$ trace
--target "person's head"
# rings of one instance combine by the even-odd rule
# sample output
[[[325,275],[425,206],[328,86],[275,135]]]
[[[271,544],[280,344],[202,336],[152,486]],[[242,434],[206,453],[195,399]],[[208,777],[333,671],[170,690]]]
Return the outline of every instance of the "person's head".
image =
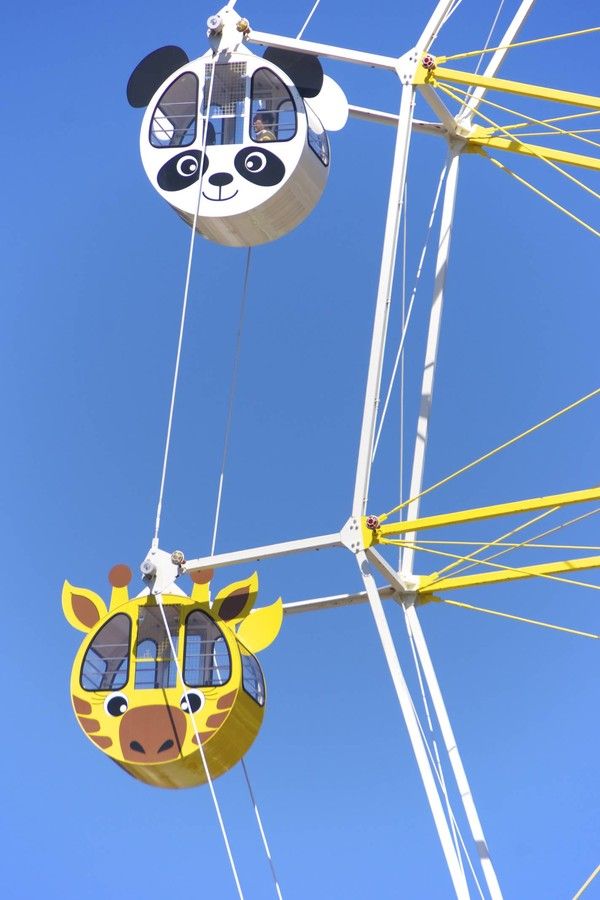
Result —
[[[263,129],[272,127],[274,123],[274,114],[268,111],[259,111],[255,114],[253,122],[254,127],[257,132]]]

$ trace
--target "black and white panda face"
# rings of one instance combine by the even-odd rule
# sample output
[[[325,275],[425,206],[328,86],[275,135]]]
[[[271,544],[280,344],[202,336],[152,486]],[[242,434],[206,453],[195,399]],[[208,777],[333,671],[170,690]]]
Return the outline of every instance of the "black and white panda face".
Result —
[[[161,167],[157,175],[157,184],[163,191],[170,192],[182,191],[197,183],[202,176],[202,199],[211,203],[226,203],[234,199],[246,186],[239,180],[239,176],[251,185],[263,188],[274,188],[283,181],[286,171],[284,163],[278,155],[270,150],[255,146],[247,146],[236,152],[233,158],[233,170],[219,170],[223,164],[222,155],[216,160],[217,164],[211,167],[211,153],[197,150],[184,151],[173,157]]]

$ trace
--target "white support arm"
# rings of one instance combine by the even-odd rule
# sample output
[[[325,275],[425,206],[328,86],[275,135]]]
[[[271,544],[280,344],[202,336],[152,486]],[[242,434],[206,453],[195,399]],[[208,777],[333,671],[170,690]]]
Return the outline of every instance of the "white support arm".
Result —
[[[367,592],[363,591],[352,594],[342,594],[319,598],[288,602],[283,604],[283,609],[284,615],[293,615],[305,612],[311,612],[329,608],[335,608],[363,604],[368,602]],[[382,599],[393,599],[397,597],[397,593],[393,588],[388,587],[380,589],[379,593]]]
[[[285,49],[323,57],[335,60],[389,70],[396,72],[399,58],[349,49],[287,37],[251,30],[247,39],[248,43],[281,49]]]
[[[264,559],[277,557],[307,551],[316,551],[327,548],[344,546],[339,533],[336,533],[273,544],[193,559],[186,562],[183,568],[185,572],[189,573],[243,563],[260,561]]]

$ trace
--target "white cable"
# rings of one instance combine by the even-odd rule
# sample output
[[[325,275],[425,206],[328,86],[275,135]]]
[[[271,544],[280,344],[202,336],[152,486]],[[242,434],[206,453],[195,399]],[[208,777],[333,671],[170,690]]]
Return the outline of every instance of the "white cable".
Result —
[[[316,0],[308,16],[298,34],[296,38],[297,40],[301,38],[308,25],[314,14],[318,6],[319,6],[320,0]]]
[[[180,364],[181,354],[188,302],[192,263],[196,236],[196,229],[202,193],[202,186],[204,174],[203,160],[205,155],[208,135],[208,127],[217,54],[213,52],[212,67],[206,111],[206,121],[202,149],[202,159],[199,164],[201,168],[198,191],[198,198],[192,227],[186,273],[179,333],[168,420],[158,501],[156,514],[153,547],[158,547],[158,540],[169,452]]]
[[[435,738],[434,730],[429,707],[423,682],[421,668],[416,651],[412,629],[410,622],[407,616],[405,607],[403,606],[406,626],[422,698],[436,761],[435,766],[439,774],[439,778],[441,789],[445,799],[451,826],[458,859],[464,873],[464,868],[462,862],[453,814],[445,781],[440,757],[437,742]]]
[[[234,357],[234,364],[230,386],[228,404],[221,469],[218,488],[211,546],[211,556],[214,556],[219,522],[225,468],[228,452],[232,420],[232,416],[236,390],[242,336],[248,287],[249,274],[251,255],[251,247],[248,247],[240,308],[240,312]]]
[[[417,291],[418,285],[427,251],[434,219],[447,169],[447,162],[442,169],[435,196],[426,236],[418,266],[404,326],[385,401],[381,415],[373,450],[372,461],[374,461],[390,399],[399,363],[403,353],[404,344]]]
[[[466,859],[480,896],[481,900],[485,900],[485,896],[483,892],[468,851],[463,837],[451,807],[449,807],[449,813],[451,822],[456,830]],[[421,723],[411,697],[411,702],[422,738],[433,769],[441,786],[440,776],[436,768],[434,760]]]
[[[255,797],[251,784],[244,758],[242,758],[241,763],[257,821],[263,844],[271,870],[277,895],[279,900],[283,900],[273,861],[267,839],[263,826],[257,803]]]
[[[474,74],[477,75],[481,66],[485,53],[487,50],[504,4],[505,0],[500,0],[499,6],[489,32],[483,49],[480,55]],[[466,107],[473,90],[470,86],[467,91],[467,95],[464,99],[462,105],[456,118],[458,119]]]
[[[195,714],[192,710],[178,657],[168,625],[164,609],[162,596],[159,592],[154,595],[160,609],[172,657],[175,663],[178,678],[182,686],[183,691],[186,698],[199,753],[203,764],[205,774],[210,790],[221,831],[240,900],[244,900],[243,894],[220,808],[216,795],[195,718]]]

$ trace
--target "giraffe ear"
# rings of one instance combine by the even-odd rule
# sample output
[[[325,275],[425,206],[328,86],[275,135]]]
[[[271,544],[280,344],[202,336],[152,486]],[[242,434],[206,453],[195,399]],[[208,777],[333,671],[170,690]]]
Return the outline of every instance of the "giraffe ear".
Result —
[[[277,636],[281,627],[283,618],[283,607],[281,597],[275,603],[252,612],[241,624],[236,634],[241,643],[254,654],[259,652],[273,642]]]
[[[62,597],[62,606],[65,617],[73,627],[88,633],[108,612],[105,604],[101,597],[91,590],[72,586],[69,582],[65,581],[63,586]]]
[[[214,616],[232,625],[246,616],[254,604],[257,596],[258,588],[258,577],[256,572],[246,580],[233,583],[222,589],[217,595],[214,600],[211,611]]]

